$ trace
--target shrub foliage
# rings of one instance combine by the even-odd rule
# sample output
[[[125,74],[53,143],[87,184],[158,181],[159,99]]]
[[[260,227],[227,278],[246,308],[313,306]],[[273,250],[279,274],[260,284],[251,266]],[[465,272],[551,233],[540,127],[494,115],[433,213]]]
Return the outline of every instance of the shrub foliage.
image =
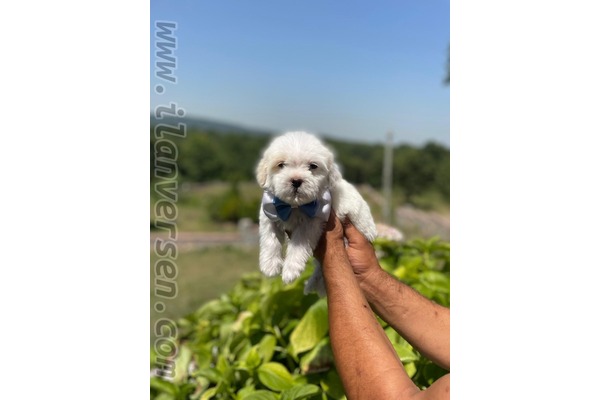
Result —
[[[217,180],[232,181],[254,180],[254,171],[264,149],[272,137],[267,135],[252,135],[236,133],[221,133],[191,129],[186,138],[172,138],[178,149],[177,159],[178,169],[177,178],[183,181],[198,182],[208,182]],[[450,151],[446,146],[430,142],[420,147],[404,144],[395,146],[393,164],[393,183],[402,190],[409,202],[419,195],[429,192],[438,193],[444,200],[449,201],[449,183]],[[355,184],[368,184],[375,187],[380,187],[382,183],[383,144],[356,143],[329,139],[324,141],[336,152],[336,160],[341,167],[345,178]],[[160,156],[156,147],[156,141],[151,128],[150,149],[150,179],[155,180],[155,164]]]
[[[245,197],[240,191],[238,182],[234,180],[231,184],[229,189],[224,194],[213,197],[208,202],[208,211],[212,220],[218,222],[236,222],[243,218],[249,218],[258,224],[261,197]]]
[[[341,382],[335,367],[328,334],[328,319],[326,298],[303,294],[304,283],[313,270],[308,267],[299,280],[289,285],[283,285],[280,279],[266,279],[258,273],[243,276],[230,292],[201,306],[197,311],[178,321],[177,354],[173,360],[174,374],[169,377],[162,377],[156,373],[156,354],[151,350],[151,399],[161,400],[182,399],[286,400],[299,399],[345,399]],[[429,298],[444,306],[450,306],[449,280],[450,264],[450,251],[448,243],[433,238],[428,240],[415,240],[402,244],[378,239],[375,243],[382,267]],[[380,321],[409,375],[419,387],[427,387],[437,378],[447,372],[426,359],[384,322]]]

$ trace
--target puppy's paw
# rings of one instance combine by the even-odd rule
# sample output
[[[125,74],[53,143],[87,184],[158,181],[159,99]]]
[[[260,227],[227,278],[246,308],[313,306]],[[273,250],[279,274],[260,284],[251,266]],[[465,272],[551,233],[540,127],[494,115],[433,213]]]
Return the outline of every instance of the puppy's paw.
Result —
[[[291,283],[297,279],[301,274],[304,270],[305,266],[305,263],[294,263],[287,259],[286,260],[283,267],[282,274],[282,279],[285,284]]]
[[[291,270],[284,268],[282,274],[282,279],[285,284],[287,284],[291,283],[297,279],[300,275],[302,271],[297,271]]]
[[[374,240],[377,236],[377,229],[375,223],[371,221],[370,223],[366,224],[365,228],[364,226],[364,231],[362,231],[363,234],[369,242],[373,242]]]
[[[282,261],[281,257],[274,257],[270,258],[266,257],[260,257],[260,270],[265,276],[269,277],[273,277],[277,276],[281,273],[283,261]]]
[[[377,236],[377,231],[376,224],[370,216],[351,215],[350,218],[353,224],[365,237],[369,242],[373,242],[373,241]]]

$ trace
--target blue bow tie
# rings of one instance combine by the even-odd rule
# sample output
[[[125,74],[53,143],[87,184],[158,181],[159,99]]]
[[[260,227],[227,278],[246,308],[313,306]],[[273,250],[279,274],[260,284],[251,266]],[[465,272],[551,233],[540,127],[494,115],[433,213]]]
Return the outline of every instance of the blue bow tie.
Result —
[[[272,221],[287,221],[291,215],[292,211],[292,208],[299,208],[301,212],[311,218],[318,218],[324,221],[328,220],[331,208],[331,194],[329,190],[327,190],[316,199],[309,203],[294,207],[291,206],[267,190],[264,190],[261,207],[264,214]]]
[[[286,221],[288,220],[291,214],[292,208],[288,203],[286,203],[277,197],[274,197],[273,202],[278,216],[281,220]],[[318,206],[317,199],[311,202],[298,207],[304,214],[312,218],[316,215]]]

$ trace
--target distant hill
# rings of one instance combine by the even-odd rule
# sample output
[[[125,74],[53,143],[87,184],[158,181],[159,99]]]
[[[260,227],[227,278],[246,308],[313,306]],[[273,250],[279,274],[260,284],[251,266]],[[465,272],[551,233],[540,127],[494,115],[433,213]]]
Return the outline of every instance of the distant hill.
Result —
[[[161,119],[157,119],[152,113],[150,117],[151,126],[161,123],[171,125],[175,125],[182,122],[186,123],[188,131],[193,130],[211,131],[217,133],[233,133],[240,134],[263,135],[271,135],[277,132],[264,129],[251,128],[236,124],[217,121],[204,118],[191,116],[179,117],[166,116]]]
[[[234,182],[254,179],[254,172],[258,158],[272,136],[278,132],[263,129],[249,128],[241,125],[219,122],[202,118],[189,117],[183,118],[174,117],[159,119],[151,118],[151,127],[163,123],[174,126],[182,122],[187,123],[187,137],[169,137],[177,147],[177,174],[182,181],[195,182],[227,181]],[[444,201],[449,202],[450,162],[450,153],[448,147],[430,142],[419,147],[406,144],[394,145],[393,156],[393,181],[402,191],[406,202],[416,204],[420,201],[418,196],[426,196],[432,192]],[[337,139],[321,135],[336,154],[336,160],[344,172],[344,177],[350,182],[357,184],[365,183],[375,187],[381,187],[384,152],[383,144],[378,143],[363,143]],[[155,157],[167,157],[157,153],[160,149],[155,148],[156,138],[151,128],[150,135],[150,155],[151,179],[157,178]]]

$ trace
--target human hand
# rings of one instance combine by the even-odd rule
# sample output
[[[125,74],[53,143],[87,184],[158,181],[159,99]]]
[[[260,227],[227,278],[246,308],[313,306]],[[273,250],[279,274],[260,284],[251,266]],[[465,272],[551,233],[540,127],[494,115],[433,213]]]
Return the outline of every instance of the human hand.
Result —
[[[379,269],[380,269],[379,263],[374,250],[373,246],[351,222],[348,217],[342,224],[344,235],[348,240],[346,251],[349,261],[357,278],[361,281],[365,279],[369,274]]]
[[[333,209],[331,210],[329,218],[324,227],[323,232],[317,246],[314,251],[314,255],[322,264],[326,252],[330,252],[335,248],[341,246],[342,249],[344,245],[343,239],[344,237],[344,231],[341,222],[337,217]]]
[[[322,263],[326,253],[345,252],[348,259],[357,278],[361,281],[373,271],[380,269],[379,264],[373,246],[351,222],[348,217],[342,223],[332,209],[329,219],[326,224],[320,240],[314,252],[315,257]],[[344,246],[344,236],[347,240],[347,244]]]

